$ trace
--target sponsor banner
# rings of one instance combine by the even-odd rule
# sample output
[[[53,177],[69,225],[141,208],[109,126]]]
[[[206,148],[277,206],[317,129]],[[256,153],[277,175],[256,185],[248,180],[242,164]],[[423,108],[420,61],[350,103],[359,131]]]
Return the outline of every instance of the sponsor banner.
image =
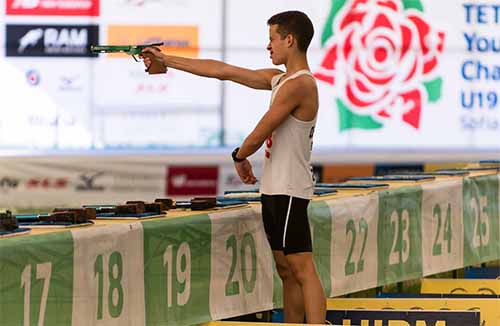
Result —
[[[209,214],[212,225],[211,242],[210,287],[210,311],[212,320],[218,320],[238,315],[248,314],[253,312],[269,310],[273,308],[273,263],[272,252],[267,240],[260,215],[251,208],[246,208],[236,215],[230,212]]]
[[[422,310],[467,311],[473,311],[480,312],[480,325],[498,325],[498,299],[457,299],[427,298],[417,298],[411,299],[327,299],[327,310],[334,309],[338,310],[349,309],[405,310]],[[427,326],[435,326],[440,325],[431,323]]]
[[[195,196],[204,195],[215,196],[217,193],[217,188],[219,176],[219,170],[218,166],[173,166],[167,166],[166,183],[166,194],[170,196]]]
[[[41,16],[99,16],[99,0],[6,0],[6,11],[7,15],[18,15]]]
[[[202,2],[194,0],[129,0],[125,1],[121,0],[107,0],[101,2],[101,21],[105,22],[110,25],[139,25],[136,27],[145,26],[156,25],[160,26],[160,31],[166,25],[173,27],[172,33],[182,32],[181,34],[163,35],[166,40],[170,40],[172,46],[177,41],[185,40],[184,31],[197,27],[199,33],[199,44],[201,48],[220,49],[222,46],[222,25],[224,8],[222,0],[213,0],[209,2]],[[131,35],[137,35],[134,30]],[[127,37],[125,34],[120,37]],[[157,35],[154,31],[152,35]]]
[[[421,280],[421,294],[451,294],[490,295],[496,295],[500,294],[500,285],[497,280],[479,279],[437,279],[425,278]]]
[[[161,48],[164,52],[172,55],[197,58],[199,54],[199,30],[198,26],[176,26],[154,25],[109,25],[107,28],[107,44],[125,45],[130,44],[148,44],[161,42],[165,44]],[[128,54],[118,53],[107,55],[111,57],[126,57]]]
[[[123,157],[119,159],[112,157],[96,157],[91,161],[75,156],[60,157],[55,161],[50,158],[27,158],[5,159],[0,167],[0,192],[2,196],[0,204],[12,208],[68,206],[77,206],[85,204],[115,204],[130,200],[140,200],[149,201],[166,196],[189,198],[206,195],[210,196],[223,195],[225,190],[249,190],[258,188],[260,184],[246,185],[241,182],[232,164],[212,165],[204,166],[184,164],[164,166],[172,158],[166,157]],[[258,160],[254,165],[254,171],[259,179],[263,168]],[[185,162],[192,161],[192,158],[186,158]]]
[[[480,313],[476,311],[393,311],[371,310],[328,310],[326,319],[332,324],[341,326],[348,325],[376,325],[377,322],[381,325],[392,325],[411,326],[416,325],[435,326],[439,325],[448,326],[480,326]]]
[[[80,166],[76,175],[74,173],[72,180],[72,190],[75,192],[74,197],[79,199],[80,202],[88,202],[101,203],[104,201],[117,203],[129,200],[135,200],[152,201],[156,198],[162,197],[164,192],[163,184],[164,174],[164,169],[162,165],[154,163],[148,164],[148,171],[144,170],[144,162],[127,162],[121,161],[98,165],[90,165]]]
[[[58,162],[41,159],[22,159],[4,162],[0,169],[0,185],[2,193],[1,203],[2,207],[23,208],[52,208],[56,206],[79,206],[87,204],[116,204],[131,200],[139,200],[150,201],[164,196],[165,166],[163,162],[149,162],[123,159],[117,160],[100,158],[90,162],[84,162],[75,156],[65,158],[59,158]],[[148,164],[148,169],[144,169],[144,164]]]
[[[6,57],[94,57],[98,55],[90,53],[90,45],[99,43],[98,25],[22,25],[6,24]]]
[[[457,269],[463,265],[463,245],[464,235],[462,217],[463,213],[462,192],[462,187],[463,181],[459,178],[452,180],[448,180],[436,183],[428,183],[422,184],[423,193],[422,202],[422,239],[423,275],[429,275],[436,274],[447,271]]]

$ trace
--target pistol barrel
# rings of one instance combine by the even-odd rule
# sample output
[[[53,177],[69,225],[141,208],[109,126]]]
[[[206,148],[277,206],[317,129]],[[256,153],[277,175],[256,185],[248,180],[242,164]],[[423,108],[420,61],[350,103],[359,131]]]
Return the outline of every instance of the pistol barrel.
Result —
[[[157,43],[138,45],[91,45],[90,49],[92,53],[107,53],[120,52],[133,53],[138,54],[143,49],[147,47],[156,47],[164,45],[164,43],[162,42],[157,42]]]

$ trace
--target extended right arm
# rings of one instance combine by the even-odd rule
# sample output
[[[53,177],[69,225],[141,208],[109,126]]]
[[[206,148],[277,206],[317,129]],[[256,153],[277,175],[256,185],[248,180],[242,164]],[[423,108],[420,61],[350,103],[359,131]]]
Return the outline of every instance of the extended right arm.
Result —
[[[168,67],[191,73],[200,76],[212,78],[216,78],[222,80],[228,80],[256,89],[262,89],[271,90],[271,78],[282,71],[276,69],[270,69],[252,70],[230,65],[220,61],[208,59],[195,59],[176,56],[166,55],[155,49],[147,48],[142,51],[153,53],[158,60]]]

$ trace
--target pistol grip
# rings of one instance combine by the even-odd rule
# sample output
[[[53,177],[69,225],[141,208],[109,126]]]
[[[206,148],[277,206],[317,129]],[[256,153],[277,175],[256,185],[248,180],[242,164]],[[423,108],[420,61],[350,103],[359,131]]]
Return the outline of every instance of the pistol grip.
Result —
[[[145,70],[150,74],[159,74],[166,73],[167,69],[167,67],[158,61],[153,54],[145,52],[147,53],[145,53],[140,54],[144,57],[148,57],[151,61],[151,64],[148,69]]]

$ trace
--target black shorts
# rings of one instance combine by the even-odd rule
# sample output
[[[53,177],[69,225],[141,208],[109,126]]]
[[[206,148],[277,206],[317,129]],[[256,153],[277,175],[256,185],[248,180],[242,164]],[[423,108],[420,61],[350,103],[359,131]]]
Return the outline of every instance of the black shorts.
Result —
[[[262,214],[265,231],[272,250],[283,251],[285,255],[289,254],[307,252],[312,252],[312,244],[307,211],[309,200],[285,195],[268,195],[262,194],[261,200],[262,202]]]

